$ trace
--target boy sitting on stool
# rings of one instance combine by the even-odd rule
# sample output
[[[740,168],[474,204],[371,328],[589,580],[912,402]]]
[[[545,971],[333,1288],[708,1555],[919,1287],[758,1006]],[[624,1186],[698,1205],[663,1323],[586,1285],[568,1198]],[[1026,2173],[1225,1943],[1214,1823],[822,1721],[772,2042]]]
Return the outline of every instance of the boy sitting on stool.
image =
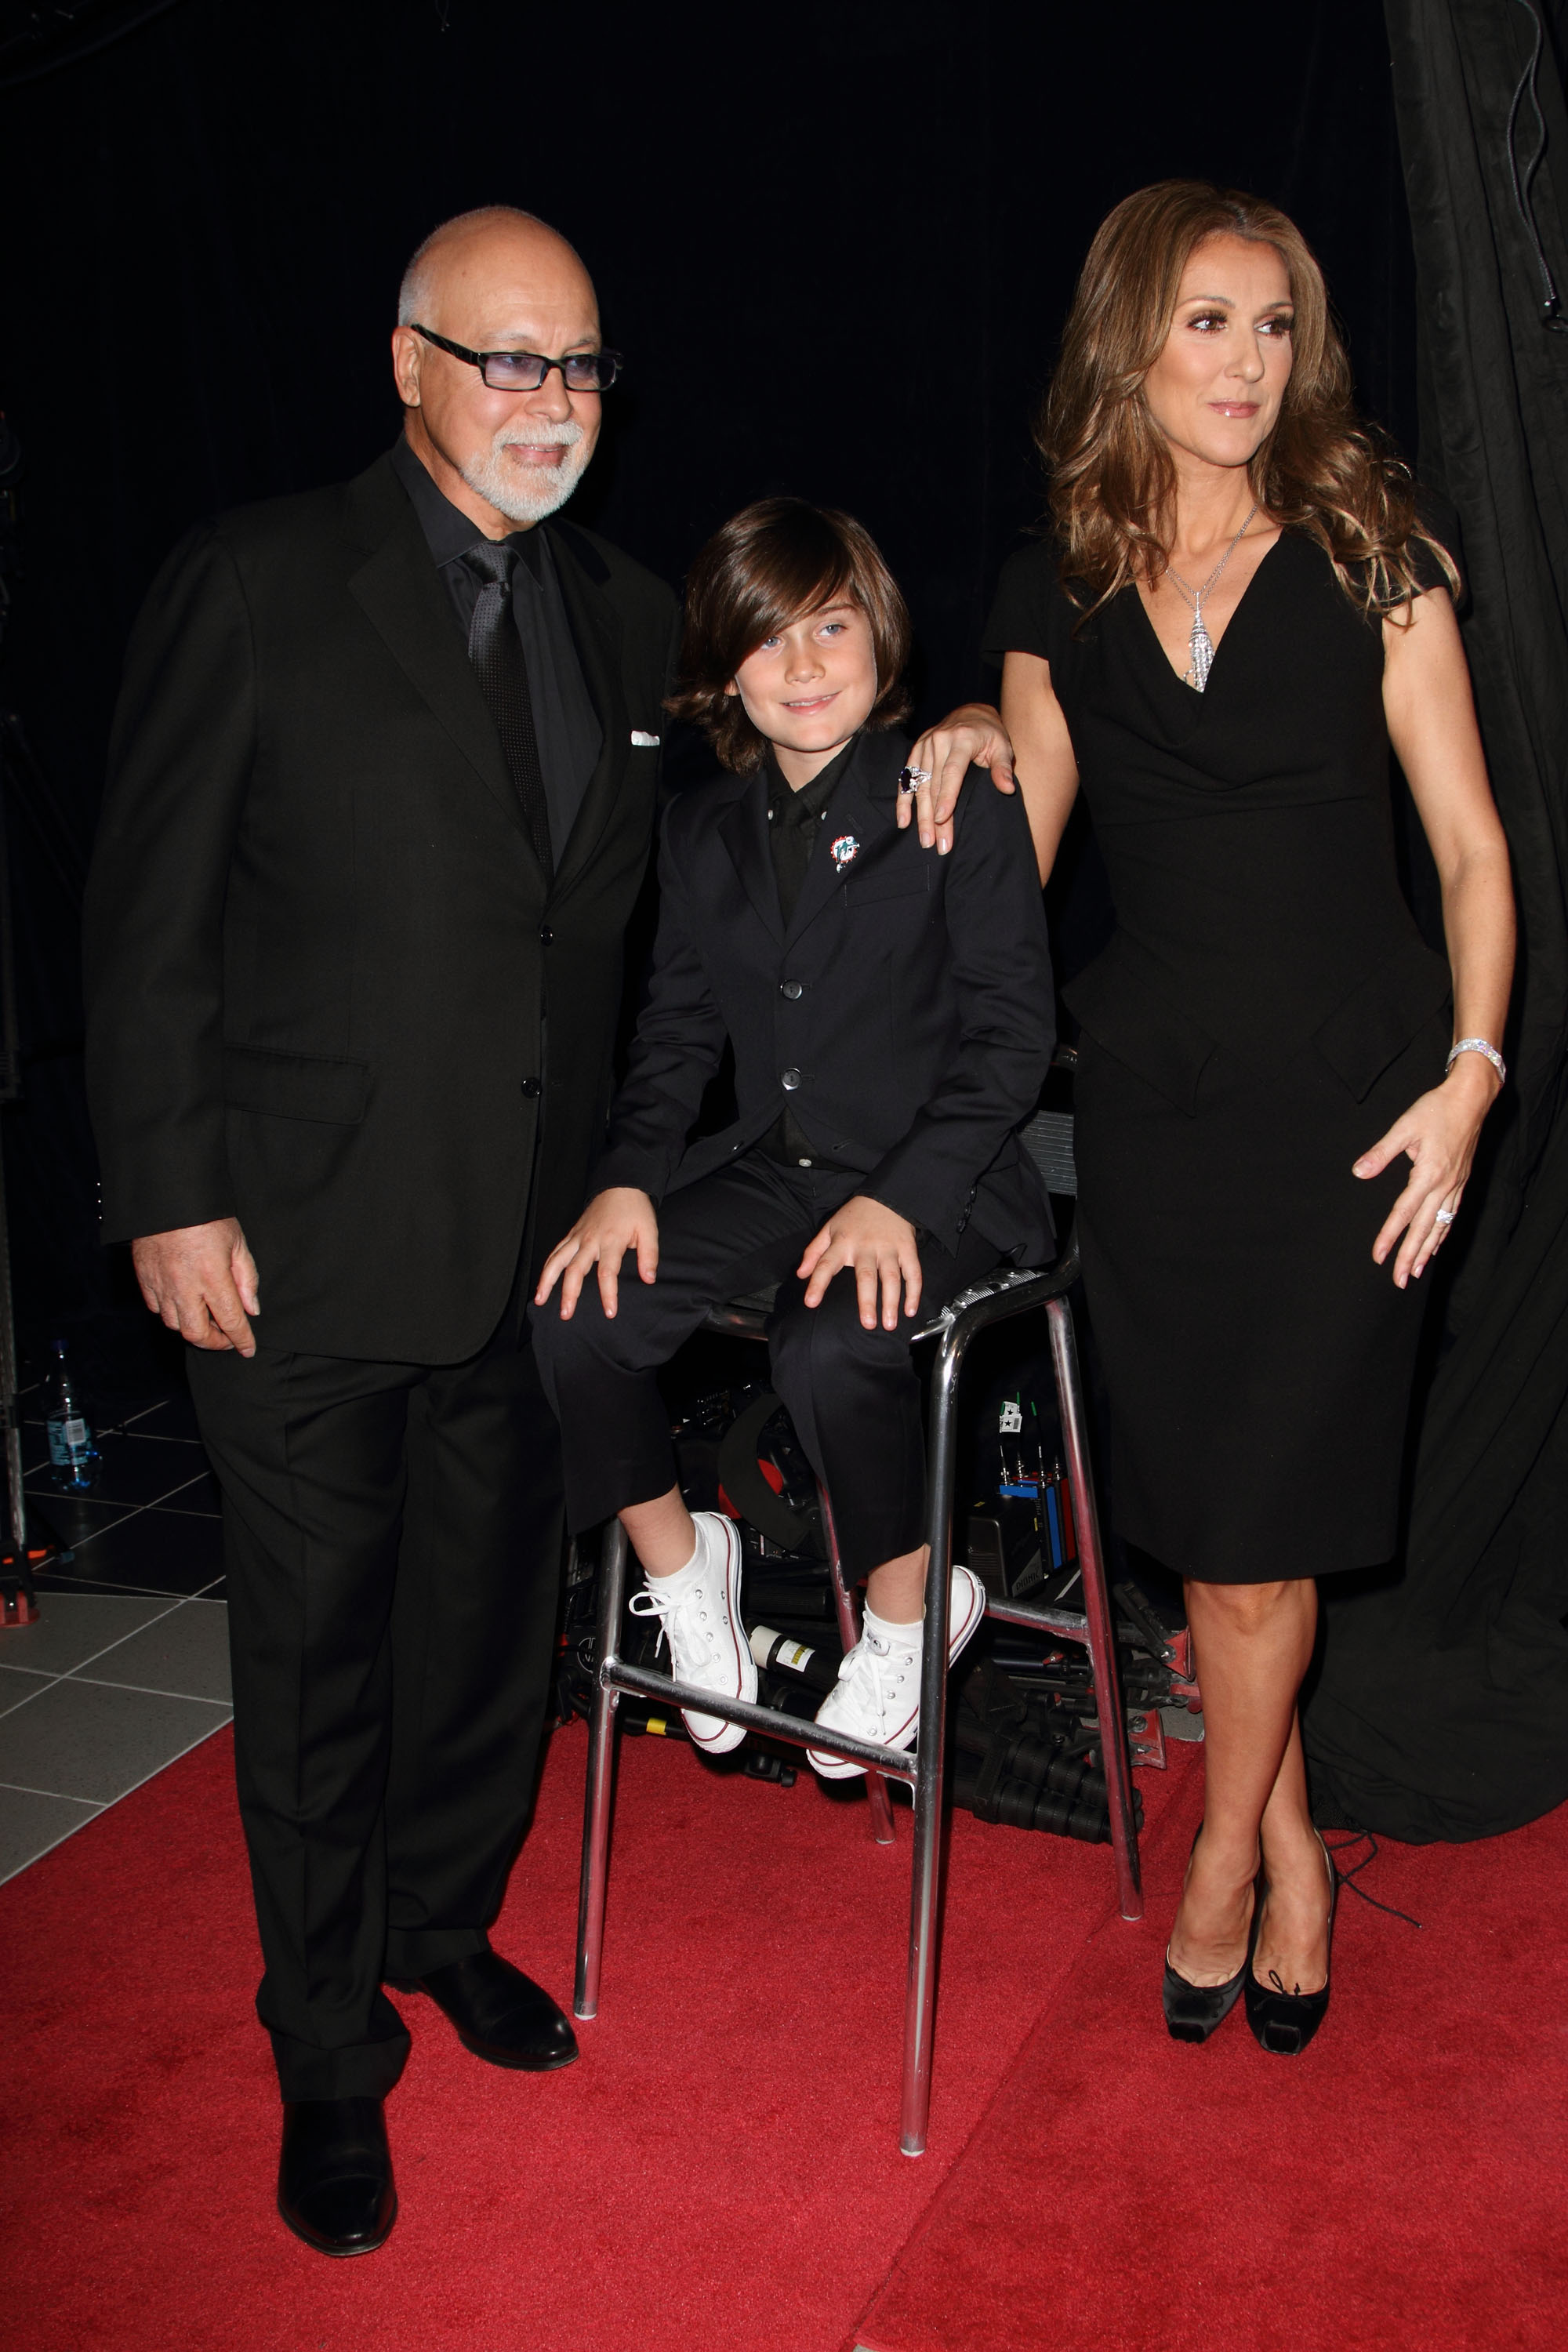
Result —
[[[917,1732],[926,1551],[921,1394],[907,1333],[1003,1261],[1044,1264],[1050,1255],[1050,1209],[1016,1130],[1035,1108],[1053,1043],[1053,992],[1043,908],[1022,801],[971,775],[960,801],[952,855],[941,858],[894,818],[907,740],[888,731],[907,711],[908,610],[876,546],[855,520],[794,499],[770,499],[742,510],[700,553],[689,584],[680,690],[669,707],[701,726],[728,774],[676,799],[663,827],[658,928],[648,989],[590,1205],[547,1260],[538,1288],[535,1346],[545,1386],[562,1423],[569,1525],[577,1532],[618,1513],[647,1578],[632,1608],[661,1618],[677,1681],[752,1701],[757,1673],[739,1616],[741,1539],[727,1517],[689,1512],[677,1485],[668,1426],[655,1375],[717,1302],[781,1283],[769,1330],[773,1381],[832,1503],[847,1578],[868,1582],[864,1630],[816,1721],[859,1738],[907,1748]],[[727,1037],[733,1046],[739,1117],[721,1133],[687,1144]],[[957,1655],[984,1614],[978,1580],[952,1569],[950,1655]],[[710,1755],[740,1745],[742,1727],[688,1712],[692,1741]],[[807,1750],[825,1778],[852,1778],[861,1766]]]

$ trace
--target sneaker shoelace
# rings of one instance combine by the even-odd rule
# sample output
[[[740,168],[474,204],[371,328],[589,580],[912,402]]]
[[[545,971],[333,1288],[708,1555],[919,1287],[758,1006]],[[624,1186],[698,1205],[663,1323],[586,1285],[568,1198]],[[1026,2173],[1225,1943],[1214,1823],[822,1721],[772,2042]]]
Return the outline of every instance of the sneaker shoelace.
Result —
[[[840,1672],[840,1679],[850,1685],[849,1696],[857,1709],[868,1701],[879,1738],[885,1727],[887,1717],[899,1688],[913,1661],[890,1647],[885,1650],[875,1649],[864,1636],[846,1659]]]
[[[682,1596],[664,1594],[651,1580],[628,1603],[630,1613],[659,1618],[660,1629],[656,1646],[656,1658],[660,1648],[668,1647],[672,1665],[677,1664],[677,1644],[684,1652],[687,1665],[711,1664],[719,1653],[719,1637],[706,1607],[706,1583],[700,1584]]]

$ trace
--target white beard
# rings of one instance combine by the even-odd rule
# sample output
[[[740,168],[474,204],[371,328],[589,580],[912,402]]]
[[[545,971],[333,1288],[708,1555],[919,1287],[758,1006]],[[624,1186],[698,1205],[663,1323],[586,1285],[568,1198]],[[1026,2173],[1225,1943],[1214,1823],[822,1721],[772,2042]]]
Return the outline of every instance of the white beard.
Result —
[[[542,421],[526,427],[508,426],[496,433],[489,456],[466,462],[459,469],[466,483],[508,520],[521,526],[538,523],[561,508],[573,493],[591,455],[582,426],[571,418],[553,423]],[[558,445],[566,453],[558,466],[542,469],[511,465],[504,452],[517,445]]]

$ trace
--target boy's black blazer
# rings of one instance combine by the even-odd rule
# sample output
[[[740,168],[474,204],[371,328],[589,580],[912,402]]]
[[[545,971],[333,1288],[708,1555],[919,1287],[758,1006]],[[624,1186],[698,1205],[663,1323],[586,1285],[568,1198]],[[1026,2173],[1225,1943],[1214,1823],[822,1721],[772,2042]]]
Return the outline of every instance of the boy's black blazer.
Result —
[[[943,859],[895,823],[896,779],[908,753],[902,737],[862,735],[822,824],[792,924],[783,924],[770,852],[764,776],[730,777],[682,793],[667,812],[661,849],[659,923],[647,992],[595,1186],[637,1185],[657,1200],[721,1166],[766,1134],[786,1103],[823,1156],[867,1172],[866,1191],[952,1248],[969,1221],[1005,1255],[1040,1264],[1051,1250],[1049,1203],[1015,1131],[1034,1109],[1055,1038],[1052,980],[1041,894],[1023,803],[972,772],[959,804],[954,849]],[[733,1043],[739,1118],[722,1133],[686,1145],[727,1035]]]
[[[603,751],[553,877],[537,864],[500,746],[414,509],[384,457],[352,483],[237,511],[191,533],[155,582],[131,643],[87,909],[89,1095],[102,1168],[104,1237],[122,1239],[237,1213],[260,1266],[261,1338],[272,1346],[378,1360],[459,1361],[483,1345],[506,1302],[532,1195],[535,1241],[547,1249],[576,1215],[608,1102],[624,932],[646,866],[677,607],[666,586],[595,535],[560,521],[547,525],[586,683],[603,727]]]

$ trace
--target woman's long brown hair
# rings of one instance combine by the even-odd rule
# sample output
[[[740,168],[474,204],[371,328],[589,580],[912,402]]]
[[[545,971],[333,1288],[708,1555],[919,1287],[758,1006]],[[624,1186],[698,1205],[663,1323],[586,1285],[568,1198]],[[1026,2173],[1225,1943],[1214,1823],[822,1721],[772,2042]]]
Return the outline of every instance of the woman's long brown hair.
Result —
[[[1354,413],[1348,360],[1331,318],[1321,270],[1299,230],[1283,213],[1257,198],[1195,181],[1158,182],[1124,199],[1101,224],[1086,259],[1036,438],[1050,476],[1050,502],[1061,549],[1063,583],[1089,591],[1090,612],[1138,578],[1155,583],[1164,572],[1174,514],[1175,474],[1169,450],[1148,409],[1142,384],[1170,333],[1184,271],[1194,248],[1211,236],[1230,235],[1275,246],[1288,270],[1294,312],[1291,369],[1276,426],[1247,468],[1252,492],[1265,514],[1310,538],[1326,552],[1345,592],[1369,613],[1399,605],[1419,592],[1411,541],[1427,540],[1455,589],[1459,582],[1449,557],[1420,525],[1409,469],[1377,443]]]

